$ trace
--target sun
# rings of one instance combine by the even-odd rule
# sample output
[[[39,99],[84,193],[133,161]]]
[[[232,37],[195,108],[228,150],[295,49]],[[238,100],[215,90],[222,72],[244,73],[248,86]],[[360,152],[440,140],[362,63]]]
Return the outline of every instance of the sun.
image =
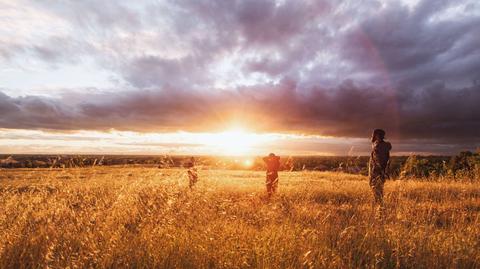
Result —
[[[233,128],[220,132],[190,133],[182,133],[184,142],[198,145],[207,152],[213,155],[234,156],[244,156],[244,157],[256,155],[267,145],[276,139],[276,138],[268,134],[256,133],[247,131],[247,129],[236,127],[238,128]]]
[[[235,129],[216,134],[215,136],[216,146],[226,154],[231,155],[242,155],[251,152],[253,148],[257,142],[256,134],[249,133],[241,129]]]
[[[245,167],[251,167],[253,165],[253,161],[250,159],[245,159],[243,163]]]

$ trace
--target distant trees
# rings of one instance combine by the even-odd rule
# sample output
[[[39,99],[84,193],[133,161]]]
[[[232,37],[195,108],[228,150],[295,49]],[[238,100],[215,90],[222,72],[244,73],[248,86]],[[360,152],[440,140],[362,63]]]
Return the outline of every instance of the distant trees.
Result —
[[[449,161],[435,162],[434,159],[413,155],[408,157],[402,167],[400,174],[400,179],[417,178],[444,178],[446,177],[456,179],[463,179],[480,180],[480,153],[473,153],[469,151],[465,151],[451,157]]]
[[[473,153],[469,151],[465,151],[467,152],[462,152],[458,155],[453,157],[450,162],[450,173],[455,177],[466,177],[471,178],[480,179],[480,153]]]
[[[164,168],[182,167],[185,162],[189,157],[185,156],[147,156],[109,155],[105,156],[89,155],[0,155],[0,168],[74,168],[104,166],[134,165]],[[389,171],[391,178],[407,179],[412,178],[435,179],[459,179],[480,180],[480,149],[476,152],[465,151],[451,157],[445,156],[424,156],[412,155],[407,157],[403,156],[392,156]],[[317,171],[333,171],[356,174],[368,175],[368,156],[301,156],[289,157],[280,158],[281,164],[280,171],[300,171],[304,170]],[[241,157],[227,157],[201,156],[196,158],[198,166],[202,169],[257,170],[264,170],[264,165],[261,158],[252,158],[251,163],[247,166]]]

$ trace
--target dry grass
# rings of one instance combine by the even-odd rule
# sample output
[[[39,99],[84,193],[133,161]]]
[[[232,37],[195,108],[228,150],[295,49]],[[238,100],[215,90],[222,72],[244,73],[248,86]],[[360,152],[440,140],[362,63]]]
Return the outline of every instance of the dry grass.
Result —
[[[193,191],[188,190],[188,181],[185,170],[172,169],[166,170],[142,168],[98,168],[87,169],[41,170],[0,170],[0,268],[46,268],[124,267],[197,268],[215,267],[230,268],[350,268],[354,267],[407,268],[480,268],[480,186],[470,183],[449,182],[439,183],[408,181],[389,181],[386,186],[386,215],[383,221],[374,220],[370,193],[365,177],[334,173],[304,172],[280,173],[280,193],[270,201],[265,200],[263,172],[199,170],[200,181]]]

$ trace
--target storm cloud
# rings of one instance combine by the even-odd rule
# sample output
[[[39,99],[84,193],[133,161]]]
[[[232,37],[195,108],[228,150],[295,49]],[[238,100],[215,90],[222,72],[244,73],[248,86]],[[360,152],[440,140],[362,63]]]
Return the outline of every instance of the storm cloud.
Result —
[[[372,128],[385,127],[392,138],[402,140],[426,139],[443,143],[464,143],[479,144],[480,128],[480,4],[475,1],[361,1],[335,1],[182,0],[178,1],[147,1],[137,5],[128,1],[108,2],[96,1],[26,2],[28,9],[7,2],[0,5],[17,12],[4,22],[18,21],[19,31],[3,30],[4,39],[0,41],[0,56],[4,61],[3,67],[21,69],[23,63],[45,64],[53,72],[64,67],[93,61],[95,68],[92,72],[107,70],[115,76],[112,87],[102,88],[94,84],[87,90],[65,86],[61,91],[38,94],[33,90],[21,96],[11,96],[13,82],[8,86],[0,85],[0,128],[62,130],[109,130],[160,131],[183,130],[191,131],[220,130],[235,121],[260,132],[291,132],[355,138],[368,136]],[[29,28],[27,22],[37,22],[37,33]]]
[[[348,80],[335,89],[314,88],[299,90],[293,81],[283,81],[278,84],[270,84],[216,92],[173,89],[134,91],[114,94],[104,93],[75,96],[75,103],[70,101],[71,95],[57,100],[36,96],[12,98],[2,94],[0,100],[2,111],[1,123],[3,128],[28,129],[87,130],[102,130],[167,131],[177,130],[198,131],[221,130],[233,122],[249,126],[261,132],[292,132],[344,137],[367,137],[372,128],[382,127],[388,129],[391,137],[398,139],[437,139],[442,141],[473,142],[477,141],[480,134],[480,85],[457,89],[449,89],[440,83],[417,91],[406,89],[394,92],[384,88],[363,88]]]

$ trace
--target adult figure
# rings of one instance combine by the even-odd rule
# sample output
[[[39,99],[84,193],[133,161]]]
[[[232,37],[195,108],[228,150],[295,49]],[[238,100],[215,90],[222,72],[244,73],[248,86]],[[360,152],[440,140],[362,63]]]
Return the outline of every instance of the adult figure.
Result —
[[[384,204],[383,198],[384,194],[384,184],[388,177],[388,171],[390,156],[390,151],[392,147],[390,143],[384,140],[385,138],[385,131],[381,129],[375,129],[372,134],[371,140],[372,144],[372,149],[369,162],[369,184],[373,192],[375,203],[383,208]]]

